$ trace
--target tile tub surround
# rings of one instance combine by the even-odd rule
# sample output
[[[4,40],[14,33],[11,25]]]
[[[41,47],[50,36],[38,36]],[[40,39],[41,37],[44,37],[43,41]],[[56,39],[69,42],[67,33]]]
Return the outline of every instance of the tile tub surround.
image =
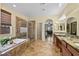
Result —
[[[4,47],[0,47],[1,51],[0,49],[0,55],[2,55],[10,51],[20,45],[23,44],[23,43],[29,41],[26,39],[14,39],[14,43],[10,45],[10,43],[8,46],[8,44]]]

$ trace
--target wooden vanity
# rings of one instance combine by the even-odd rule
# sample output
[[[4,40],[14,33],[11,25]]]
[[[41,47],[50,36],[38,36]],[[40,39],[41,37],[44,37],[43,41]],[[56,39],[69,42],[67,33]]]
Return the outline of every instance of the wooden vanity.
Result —
[[[61,38],[59,38],[59,36],[54,35],[54,42],[53,43],[60,49],[60,53],[61,52],[63,56],[79,56],[79,46],[75,47],[75,45],[66,41],[63,37],[63,39]]]

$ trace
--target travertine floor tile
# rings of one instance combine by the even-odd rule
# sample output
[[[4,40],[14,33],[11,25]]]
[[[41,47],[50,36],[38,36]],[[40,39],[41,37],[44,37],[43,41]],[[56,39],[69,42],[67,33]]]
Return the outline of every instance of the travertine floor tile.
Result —
[[[60,50],[52,44],[49,43],[45,41],[39,40],[37,40],[31,43],[31,44],[22,55],[25,56],[60,56],[61,54],[60,55]]]

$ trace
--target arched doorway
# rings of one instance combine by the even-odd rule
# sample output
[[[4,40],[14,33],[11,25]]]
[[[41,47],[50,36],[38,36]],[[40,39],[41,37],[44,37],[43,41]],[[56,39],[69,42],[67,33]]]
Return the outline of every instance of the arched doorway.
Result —
[[[53,20],[52,19],[48,19],[47,21],[46,19],[45,26],[45,37],[46,41],[51,41],[51,39],[53,35]]]

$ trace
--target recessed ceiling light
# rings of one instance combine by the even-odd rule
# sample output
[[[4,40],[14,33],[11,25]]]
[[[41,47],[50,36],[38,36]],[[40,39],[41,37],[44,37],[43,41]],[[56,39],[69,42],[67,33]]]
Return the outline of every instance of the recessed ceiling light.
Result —
[[[58,6],[61,7],[62,7],[62,3],[59,3]]]
[[[13,3],[13,7],[16,7],[15,3],[14,5]]]
[[[40,3],[40,5],[46,5],[46,3]]]
[[[42,11],[45,11],[47,9],[42,9]]]
[[[66,19],[66,15],[64,14],[63,13],[62,18],[61,16],[59,20],[63,20]]]

